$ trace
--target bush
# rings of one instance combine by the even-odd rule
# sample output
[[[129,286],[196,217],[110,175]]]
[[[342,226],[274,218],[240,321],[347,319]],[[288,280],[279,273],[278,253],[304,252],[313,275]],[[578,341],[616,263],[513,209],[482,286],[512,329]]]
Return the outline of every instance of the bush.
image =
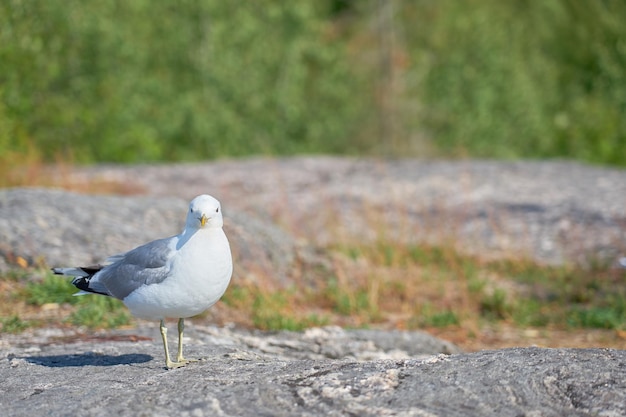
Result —
[[[482,157],[519,158],[565,157],[600,163],[626,164],[626,49],[622,40],[626,38],[626,28],[622,23],[626,17],[626,4],[620,1],[582,2],[574,0],[549,0],[541,2],[500,2],[496,0],[484,0],[469,2],[413,3],[413,13],[403,13],[405,26],[421,26],[412,32],[408,43],[414,50],[415,63],[407,77],[417,79],[417,73],[423,74],[410,94],[421,95],[425,110],[418,114],[414,128],[427,131],[430,138],[448,153]]]
[[[68,153],[78,162],[113,161],[121,162],[187,160],[258,154],[328,153],[461,156],[511,158],[567,157],[595,163],[626,165],[626,3],[619,1],[546,0],[541,2],[504,2],[496,0],[445,2],[399,0],[391,2],[347,2],[342,0],[233,2],[216,1],[149,2],[145,0],[85,2],[74,0],[10,0],[0,3],[0,151],[3,157],[35,148],[48,160]]]
[[[0,9],[0,147],[25,150],[31,140],[51,157],[56,153],[69,153],[78,161],[139,161],[203,159],[231,155],[307,152],[323,150],[336,151],[345,149],[357,116],[365,105],[359,98],[360,85],[344,55],[345,44],[334,39],[331,29],[310,1],[284,2],[276,1],[233,3],[217,1],[168,3],[137,0],[125,2],[89,2],[52,0],[24,2],[16,0],[1,3]]]

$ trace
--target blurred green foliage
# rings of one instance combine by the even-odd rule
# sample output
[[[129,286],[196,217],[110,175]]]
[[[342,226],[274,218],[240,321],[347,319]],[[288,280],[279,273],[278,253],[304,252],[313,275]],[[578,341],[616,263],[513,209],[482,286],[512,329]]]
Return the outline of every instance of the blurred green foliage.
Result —
[[[596,163],[626,164],[626,24],[626,2],[613,0],[595,1],[559,0],[504,2],[496,0],[483,0],[464,2],[432,2],[428,8],[415,7],[411,15],[404,15],[405,26],[412,20],[418,21],[421,29],[410,34],[409,45],[423,45],[423,51],[415,55],[420,60],[416,64],[425,74],[421,86],[426,111],[417,118],[423,127],[430,129],[431,137],[442,147],[454,152],[487,157],[569,157]]]
[[[95,3],[72,0],[7,0],[0,3],[0,154],[9,155],[35,148],[46,159],[69,154],[76,162],[189,160],[257,154],[332,153],[515,158],[567,157],[595,163],[626,165],[626,17],[626,3],[620,0],[554,0],[503,2],[498,0],[445,1],[411,0],[350,2],[345,0],[190,1],[104,0]]]

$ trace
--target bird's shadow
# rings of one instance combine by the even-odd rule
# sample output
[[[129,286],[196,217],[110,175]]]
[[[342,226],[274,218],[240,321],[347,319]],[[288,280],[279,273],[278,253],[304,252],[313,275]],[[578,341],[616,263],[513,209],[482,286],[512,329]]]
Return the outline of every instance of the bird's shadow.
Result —
[[[93,366],[105,366],[126,365],[144,363],[153,360],[152,356],[145,354],[130,354],[112,355],[100,354],[92,352],[88,352],[81,354],[52,355],[44,356],[38,356],[24,357],[23,359],[31,363],[48,367],[70,367]]]

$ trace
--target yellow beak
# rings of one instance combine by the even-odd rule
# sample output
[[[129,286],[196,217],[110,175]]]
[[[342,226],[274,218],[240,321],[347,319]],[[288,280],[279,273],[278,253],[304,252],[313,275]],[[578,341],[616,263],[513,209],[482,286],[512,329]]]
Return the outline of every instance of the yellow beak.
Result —
[[[209,218],[204,214],[202,214],[202,217],[200,219],[201,227],[204,227],[207,222],[208,222]]]

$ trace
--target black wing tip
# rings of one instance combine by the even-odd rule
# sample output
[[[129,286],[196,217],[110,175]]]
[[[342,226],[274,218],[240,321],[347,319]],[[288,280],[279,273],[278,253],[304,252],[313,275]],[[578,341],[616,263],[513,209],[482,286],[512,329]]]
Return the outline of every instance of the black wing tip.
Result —
[[[97,291],[92,288],[89,287],[89,282],[92,276],[91,275],[87,277],[77,277],[72,280],[72,284],[77,288],[80,290],[91,293],[109,296],[110,294],[103,292]]]
[[[94,274],[101,270],[104,267],[101,265],[94,265],[94,266],[74,268],[51,268],[54,274],[58,275],[67,276],[75,276],[71,283],[77,288],[82,291],[97,294],[108,296],[111,295],[105,292],[99,291],[94,289],[89,286],[90,281]],[[87,276],[81,275],[78,276],[68,272],[68,270],[81,271],[87,274]]]

